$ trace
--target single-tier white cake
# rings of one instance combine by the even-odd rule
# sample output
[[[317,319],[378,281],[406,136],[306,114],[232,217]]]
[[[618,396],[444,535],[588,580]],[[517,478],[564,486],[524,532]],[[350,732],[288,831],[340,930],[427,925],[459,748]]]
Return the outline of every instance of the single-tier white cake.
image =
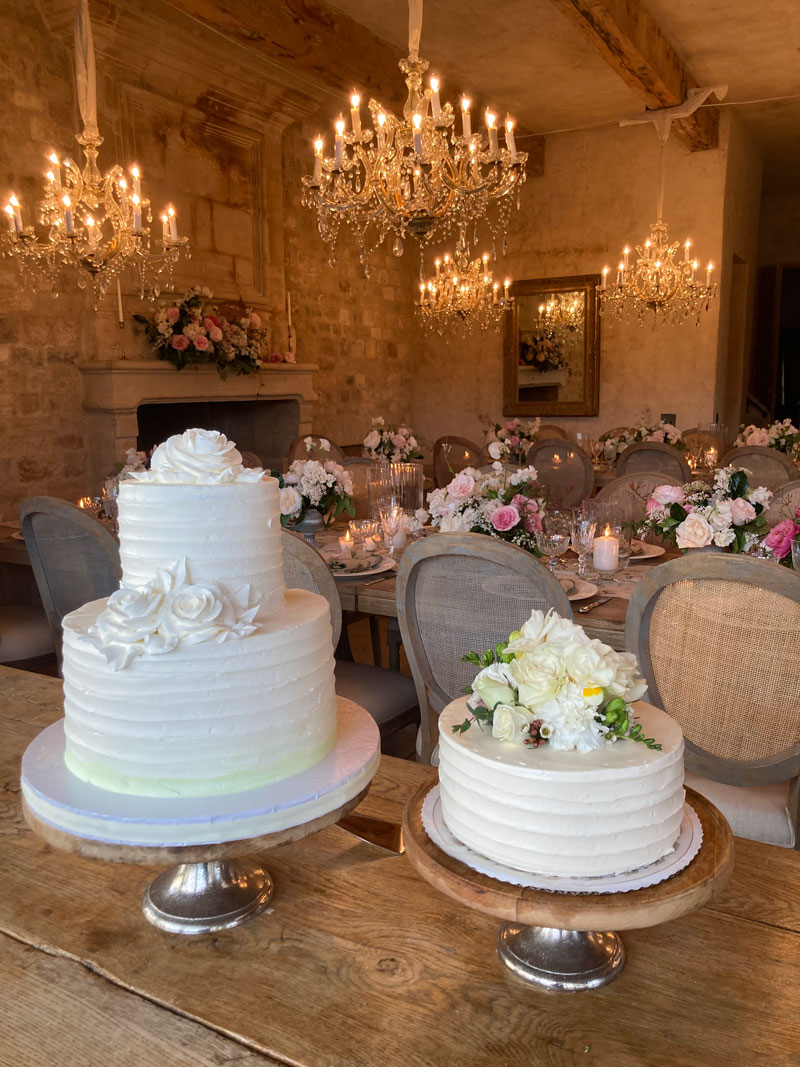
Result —
[[[324,598],[303,590],[284,590],[277,481],[261,472],[244,468],[233,444],[214,431],[191,430],[168,440],[153,455],[151,470],[121,483],[118,496],[122,586],[110,598],[85,605],[64,618],[63,668],[65,701],[66,765],[74,775],[105,790],[147,796],[207,796],[241,791],[296,774],[322,759],[336,744],[336,704],[329,605]]]
[[[443,819],[453,835],[472,850],[520,871],[565,876],[597,876],[620,873],[653,863],[672,850],[679,834],[684,801],[683,735],[678,724],[661,711],[640,701],[633,706],[645,734],[661,744],[660,752],[630,740],[619,740],[587,752],[558,750],[549,745],[513,745],[492,736],[491,728],[480,728],[477,723],[464,733],[453,733],[453,727],[468,718],[467,698],[462,698],[446,706],[439,719],[440,766],[439,775]]]

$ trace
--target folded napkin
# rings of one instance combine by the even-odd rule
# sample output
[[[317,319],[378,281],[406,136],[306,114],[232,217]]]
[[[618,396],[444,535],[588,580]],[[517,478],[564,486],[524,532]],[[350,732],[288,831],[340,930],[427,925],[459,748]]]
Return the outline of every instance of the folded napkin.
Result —
[[[349,558],[333,557],[328,559],[330,569],[336,573],[349,574],[356,574],[376,569],[384,560],[384,557],[377,553],[363,555]]]

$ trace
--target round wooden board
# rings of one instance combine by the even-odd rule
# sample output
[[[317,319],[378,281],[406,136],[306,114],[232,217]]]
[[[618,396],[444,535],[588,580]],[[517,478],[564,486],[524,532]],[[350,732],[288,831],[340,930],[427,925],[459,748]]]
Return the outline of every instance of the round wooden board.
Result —
[[[193,863],[250,856],[302,839],[336,822],[359,804],[369,790],[369,784],[355,796],[331,811],[299,825],[251,838],[215,844],[180,846],[141,846],[107,843],[70,834],[42,820],[31,811],[23,798],[23,813],[28,826],[40,838],[57,849],[92,859],[133,864],[158,866],[180,863]]]
[[[440,891],[463,904],[505,920],[524,924],[579,931],[635,929],[656,925],[678,918],[702,907],[723,890],[732,872],[734,859],[733,836],[729,825],[717,808],[695,791],[687,788],[685,797],[701,821],[703,840],[699,853],[684,870],[655,886],[623,893],[593,894],[560,893],[521,887],[483,875],[442,851],[429,837],[422,824],[422,804],[431,787],[426,783],[408,802],[404,811],[403,826],[407,855],[424,878]]]

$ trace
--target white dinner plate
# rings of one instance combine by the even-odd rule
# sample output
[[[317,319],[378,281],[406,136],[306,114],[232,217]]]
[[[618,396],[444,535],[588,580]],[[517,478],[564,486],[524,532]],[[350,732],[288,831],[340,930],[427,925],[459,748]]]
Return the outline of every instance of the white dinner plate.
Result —
[[[598,587],[592,583],[569,572],[562,572],[556,571],[555,576],[564,589],[570,601],[576,601],[588,598],[594,596],[598,593]]]
[[[24,540],[24,535],[21,530],[17,530],[11,533],[11,538],[17,540]]]
[[[364,570],[350,573],[343,571],[332,570],[332,574],[336,580],[352,581],[359,580],[376,575],[393,571],[396,569],[397,565],[395,561],[388,557],[383,557],[379,564],[371,568]],[[331,558],[328,558],[328,562],[330,566]]]
[[[630,562],[632,563],[660,556],[665,554],[666,549],[661,546],[637,540],[638,539],[631,539],[631,549]],[[634,555],[633,551],[635,547],[642,549]]]

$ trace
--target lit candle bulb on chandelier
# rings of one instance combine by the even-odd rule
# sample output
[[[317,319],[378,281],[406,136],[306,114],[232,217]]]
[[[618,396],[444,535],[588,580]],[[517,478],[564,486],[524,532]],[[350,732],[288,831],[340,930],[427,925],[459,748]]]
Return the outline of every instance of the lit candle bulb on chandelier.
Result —
[[[97,243],[97,239],[95,231],[95,219],[90,215],[86,217],[85,224],[85,230],[87,242],[87,246],[90,251],[94,250]]]
[[[514,121],[507,115],[505,122],[505,134],[506,146],[510,156],[510,160],[513,164],[517,162],[517,152],[513,130],[514,128]]]
[[[359,105],[360,107],[360,95],[354,90],[350,98],[351,106],[351,121],[353,134],[359,139],[362,133]]]
[[[477,156],[477,145],[472,141],[469,146],[470,156],[470,170],[472,181],[477,184],[480,179]]]
[[[441,117],[441,107],[439,93],[439,79],[435,76],[431,76],[429,83],[431,92],[430,99],[432,116],[435,122],[439,121]]]
[[[133,227],[135,232],[140,232],[142,227],[142,222],[141,203],[139,195],[135,192],[134,192],[131,198],[133,209]]]
[[[492,302],[495,306],[499,304],[499,286],[496,281],[493,286]]]
[[[693,285],[695,282],[695,278],[696,272],[699,266],[698,260],[694,260],[691,265],[692,269],[691,272],[690,281]]]
[[[341,115],[335,124],[336,135],[335,138],[335,150],[334,154],[335,166],[337,170],[341,169],[343,161],[344,141],[343,139],[345,124]]]
[[[628,269],[629,265],[629,258],[630,250],[628,246],[623,249],[623,268],[624,270]]]
[[[623,262],[618,263],[617,284],[622,285],[623,280],[623,276],[624,266]]]
[[[169,241],[169,220],[168,216],[166,212],[161,215],[162,227],[162,239],[165,244]]]
[[[510,279],[506,279],[503,284],[504,292],[504,300],[508,300],[509,297]]]
[[[423,153],[421,128],[422,120],[421,114],[415,113],[412,118],[413,130],[413,140],[414,150],[417,156],[421,158]]]
[[[322,138],[318,136],[313,143],[315,152],[314,167],[313,176],[312,180],[315,185],[319,185],[322,177],[323,152],[324,144]]]
[[[440,276],[441,260],[437,257],[435,260],[435,270],[437,279]]]
[[[690,261],[690,255],[691,241],[687,238],[684,245],[684,262],[689,263]]]
[[[178,241],[178,237],[176,215],[175,209],[172,205],[168,205],[167,210],[168,222],[169,220],[170,237],[171,241],[176,242]]]
[[[133,179],[133,192],[137,198],[141,199],[141,188],[140,179],[141,177],[138,165],[134,164],[130,168],[130,173]]]
[[[48,157],[48,161],[53,165],[53,179],[55,187],[57,190],[61,188],[60,162],[58,157],[54,151]]]
[[[14,227],[16,232],[21,232],[22,228],[22,224],[20,204],[14,193],[12,193],[9,198],[9,204],[12,209],[14,221]]]
[[[649,239],[647,239],[644,246],[645,248],[646,257],[649,261],[651,254],[650,250],[651,248],[651,243]]]
[[[710,288],[711,282],[711,277],[714,267],[712,262],[709,262],[706,271],[707,276],[706,279],[706,286]]]
[[[378,113],[377,120],[379,128],[379,131],[383,131],[386,123],[386,114],[382,111]]]
[[[462,97],[460,102],[462,111],[462,133],[465,138],[469,138],[471,135],[471,124],[470,109],[471,101],[467,96]]]
[[[16,222],[13,207],[9,204],[5,204],[4,211],[7,215],[9,226],[9,230],[12,232],[16,232]]]
[[[489,140],[489,149],[491,157],[496,157],[498,153],[498,136],[495,123],[497,118],[491,111],[487,110],[485,116]]]
[[[602,282],[600,287],[602,291],[607,289],[607,280],[609,272],[608,266],[604,266],[602,273]]]
[[[65,226],[67,235],[71,237],[74,236],[73,214],[71,210],[71,200],[69,195],[65,194],[62,199],[65,210]]]
[[[419,286],[420,291],[419,306],[423,306],[425,302],[425,297],[426,287],[424,282],[421,282]]]

